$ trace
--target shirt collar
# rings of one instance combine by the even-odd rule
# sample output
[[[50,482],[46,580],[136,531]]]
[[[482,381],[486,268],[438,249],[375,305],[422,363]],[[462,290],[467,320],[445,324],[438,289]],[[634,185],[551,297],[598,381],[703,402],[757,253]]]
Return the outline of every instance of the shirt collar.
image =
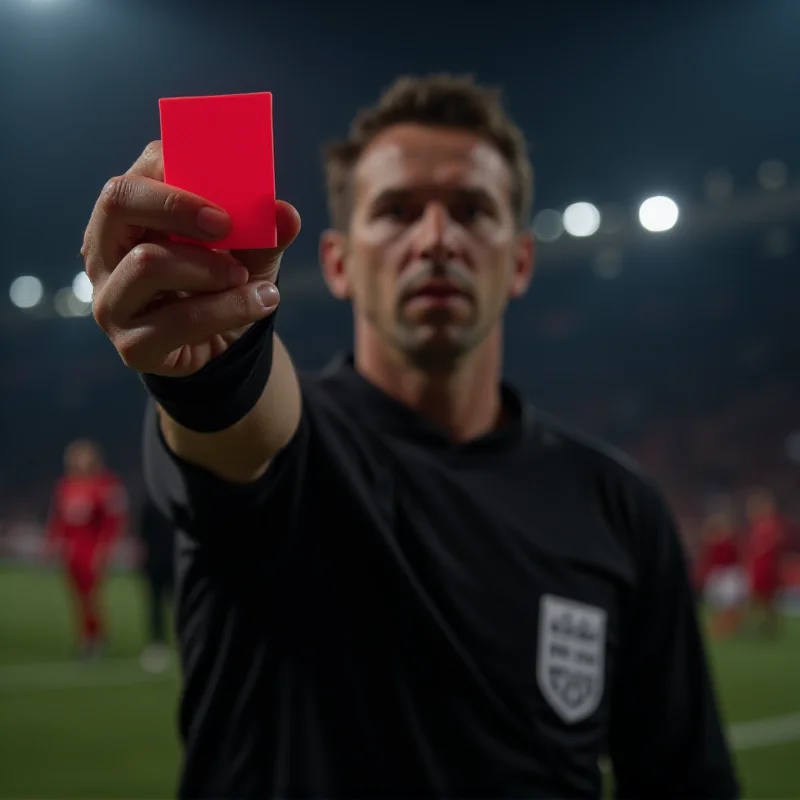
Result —
[[[502,426],[476,439],[463,443],[453,443],[444,429],[389,395],[368,380],[355,369],[352,352],[342,352],[333,359],[323,372],[323,380],[327,388],[335,394],[340,403],[348,407],[356,419],[373,420],[388,433],[433,449],[455,452],[490,452],[505,451],[521,443],[532,430],[534,425],[535,409],[509,382],[503,380],[500,385],[503,406],[507,414],[507,420]]]

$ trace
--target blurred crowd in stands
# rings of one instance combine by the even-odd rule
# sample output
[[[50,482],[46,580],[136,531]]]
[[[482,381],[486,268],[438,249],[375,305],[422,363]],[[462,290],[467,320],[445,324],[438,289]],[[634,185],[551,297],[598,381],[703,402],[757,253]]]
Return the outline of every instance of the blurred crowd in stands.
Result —
[[[689,550],[694,553],[703,520],[720,502],[737,504],[753,486],[772,488],[785,515],[800,524],[800,270],[796,258],[770,259],[752,241],[733,238],[706,248],[658,248],[644,255],[633,254],[616,280],[597,278],[585,264],[543,267],[528,297],[510,309],[507,340],[507,373],[536,403],[573,426],[613,443],[630,455],[660,482],[673,507]],[[91,320],[35,319],[18,312],[0,318],[2,391],[4,456],[0,464],[0,538],[14,526],[43,524],[66,442],[84,435],[100,442],[110,466],[125,479],[135,506],[141,496],[140,431],[145,395],[137,377],[129,373]],[[348,310],[327,298],[321,288],[293,299],[291,289],[286,289],[279,326],[300,367],[318,368],[349,342]]]

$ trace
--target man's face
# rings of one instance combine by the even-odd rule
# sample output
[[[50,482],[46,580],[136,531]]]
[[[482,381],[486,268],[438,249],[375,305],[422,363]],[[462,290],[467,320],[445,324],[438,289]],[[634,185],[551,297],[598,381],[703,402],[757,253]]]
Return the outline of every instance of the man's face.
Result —
[[[753,493],[748,497],[747,504],[747,510],[748,516],[751,522],[757,522],[766,517],[772,516],[776,510],[776,506],[774,498],[769,492],[762,490]]]
[[[100,459],[97,449],[89,442],[79,441],[71,444],[67,449],[65,455],[65,467],[67,472],[72,475],[79,476],[88,475],[92,473],[98,468]]]
[[[518,232],[510,200],[511,178],[507,163],[492,145],[468,132],[406,124],[386,129],[372,141],[355,168],[351,224],[347,236],[340,236],[337,246],[327,248],[323,239],[323,259],[329,284],[336,295],[353,300],[356,317],[367,323],[370,329],[423,368],[448,368],[483,341],[499,323],[508,300],[525,292],[532,273],[532,244],[529,234]]]

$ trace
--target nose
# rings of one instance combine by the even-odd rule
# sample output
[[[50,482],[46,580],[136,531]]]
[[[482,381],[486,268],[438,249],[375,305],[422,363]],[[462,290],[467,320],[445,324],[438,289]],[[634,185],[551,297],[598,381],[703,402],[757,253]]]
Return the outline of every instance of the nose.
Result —
[[[438,202],[429,202],[417,222],[414,233],[414,254],[416,258],[438,262],[449,261],[455,258],[457,250],[457,242],[458,234],[456,226],[445,205]]]

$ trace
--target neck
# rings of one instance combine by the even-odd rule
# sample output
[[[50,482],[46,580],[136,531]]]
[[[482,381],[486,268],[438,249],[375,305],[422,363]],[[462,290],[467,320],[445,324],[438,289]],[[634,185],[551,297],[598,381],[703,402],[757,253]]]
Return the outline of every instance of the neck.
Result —
[[[480,437],[497,427],[502,413],[500,386],[502,363],[502,333],[498,325],[482,343],[448,370],[432,372],[418,368],[402,353],[376,336],[374,332],[357,331],[355,350],[355,366],[359,373],[384,392],[449,432],[453,441],[461,442]]]

